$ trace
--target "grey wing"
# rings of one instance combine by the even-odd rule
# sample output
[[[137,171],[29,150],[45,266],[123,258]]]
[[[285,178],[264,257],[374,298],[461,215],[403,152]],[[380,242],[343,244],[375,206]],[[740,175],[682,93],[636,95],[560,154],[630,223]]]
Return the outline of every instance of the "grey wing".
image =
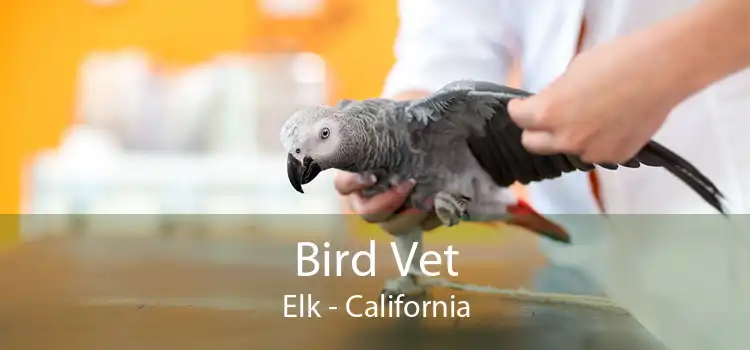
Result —
[[[513,122],[507,111],[507,103],[514,98],[523,98],[533,95],[528,92],[488,82],[474,81],[459,81],[447,85],[435,94],[421,100],[413,102],[408,108],[408,113],[416,123],[449,123],[460,138],[464,136],[468,146],[478,162],[499,186],[507,187],[516,182],[524,184],[557,178],[567,173],[578,171],[591,171],[597,165],[614,171],[621,166],[637,169],[641,164],[664,168],[684,182],[717,210],[724,212],[721,202],[722,194],[711,181],[691,164],[665,147],[653,141],[649,143],[631,160],[618,164],[607,163],[593,164],[582,161],[578,156],[562,154],[538,155],[528,152],[523,146],[521,141],[522,129]]]
[[[525,184],[546,179],[557,178],[565,173],[579,170],[584,171],[594,170],[594,166],[583,162],[576,156],[559,155],[536,155],[529,152],[522,146],[521,139],[522,130],[512,122],[506,110],[507,104],[511,99],[531,96],[529,92],[486,82],[474,82],[460,81],[449,84],[435,94],[410,104],[407,112],[416,122],[426,125],[433,123],[438,124],[449,123],[455,136],[465,140],[479,163],[490,175],[496,184],[506,187],[516,182]],[[628,166],[639,167],[639,163],[629,161]],[[604,164],[605,167],[616,169],[616,165]]]

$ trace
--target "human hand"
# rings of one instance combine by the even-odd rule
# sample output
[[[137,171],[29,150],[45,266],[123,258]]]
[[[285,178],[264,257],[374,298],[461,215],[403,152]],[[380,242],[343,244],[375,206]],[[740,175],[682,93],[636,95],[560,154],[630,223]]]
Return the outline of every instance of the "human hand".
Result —
[[[393,235],[401,235],[416,227],[420,227],[424,231],[430,231],[442,225],[435,214],[430,214],[420,211],[415,208],[409,208],[399,213],[395,213],[404,203],[410,194],[415,184],[413,181],[406,181],[385,192],[366,199],[360,192],[373,185],[377,179],[372,178],[362,182],[359,175],[353,173],[338,171],[335,176],[334,183],[336,189],[346,200],[354,212],[361,216],[364,220],[370,223],[376,223],[385,231]]]
[[[664,122],[671,109],[685,97],[679,90],[679,76],[677,71],[669,67],[672,63],[660,56],[663,51],[658,49],[658,40],[651,40],[644,33],[629,37],[623,37],[579,55],[572,61],[567,71],[549,86],[538,94],[521,100],[517,99],[510,101],[508,108],[512,118],[524,131],[522,138],[523,144],[529,151],[540,154],[563,153],[579,155],[586,162],[619,162],[628,160],[647,144]]]

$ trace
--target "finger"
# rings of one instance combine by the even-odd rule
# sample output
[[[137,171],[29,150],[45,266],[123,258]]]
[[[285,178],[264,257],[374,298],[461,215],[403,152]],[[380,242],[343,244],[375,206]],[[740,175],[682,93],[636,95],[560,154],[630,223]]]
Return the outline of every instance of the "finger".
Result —
[[[534,96],[524,99],[512,99],[508,104],[508,112],[512,120],[522,129],[531,129],[539,127],[537,114],[535,106],[536,102],[536,98]]]
[[[543,131],[525,130],[522,135],[522,144],[529,152],[541,155],[546,155],[559,152],[556,146],[556,141],[554,136],[551,132]]]
[[[377,180],[374,175],[364,178],[359,175],[359,174],[341,171],[338,171],[334,178],[334,187],[341,195],[347,195],[357,191],[360,191],[373,185]]]
[[[380,227],[384,230],[393,235],[400,235],[408,232],[408,231],[421,226],[420,224],[428,218],[429,214],[418,210],[414,208],[410,208],[386,221],[380,224]]]
[[[370,198],[365,198],[358,194],[352,194],[352,206],[355,212],[363,216],[367,216],[368,220],[373,216],[379,217],[383,215],[389,216],[403,204],[413,188],[415,184],[415,180],[408,180],[396,186],[385,192],[379,194]]]
[[[384,222],[394,214],[387,211],[378,213],[368,211],[371,205],[369,201],[378,196],[371,198],[367,198],[363,196],[358,192],[354,192],[348,196],[350,207],[354,213],[358,215],[365,221],[369,223],[377,223]]]
[[[394,215],[394,212],[399,209],[389,210],[378,212],[369,212],[365,210],[359,209],[363,207],[367,209],[369,198],[364,198],[357,194],[352,195],[352,207],[357,207],[354,210],[363,220],[369,223],[381,223],[386,221]]]
[[[620,164],[626,162],[634,157],[637,152],[626,152],[619,150],[613,150],[610,148],[605,148],[597,149],[591,146],[591,149],[584,152],[581,156],[581,160],[588,163],[609,163]]]
[[[592,150],[590,151],[585,151],[580,157],[582,161],[593,164],[598,163],[608,163],[613,162],[614,157],[606,155],[611,153],[605,151],[599,150]]]
[[[593,142],[584,149],[581,155],[582,160],[589,163],[623,163],[633,158],[637,154],[641,147],[633,147],[632,138],[624,137],[617,141],[610,138],[601,138],[598,140]]]

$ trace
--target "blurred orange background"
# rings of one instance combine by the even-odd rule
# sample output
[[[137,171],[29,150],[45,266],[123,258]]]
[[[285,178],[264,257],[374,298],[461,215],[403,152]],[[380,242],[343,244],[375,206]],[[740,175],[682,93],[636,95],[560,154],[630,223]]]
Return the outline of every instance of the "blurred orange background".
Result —
[[[120,4],[102,7],[80,0],[10,0],[2,13],[0,37],[3,94],[0,104],[3,118],[3,166],[0,183],[0,210],[4,213],[19,213],[20,207],[21,165],[25,157],[42,148],[53,147],[58,143],[61,132],[71,123],[75,106],[75,91],[77,71],[86,54],[95,49],[143,48],[167,66],[180,66],[199,62],[225,51],[279,50],[278,46],[263,45],[263,39],[273,35],[297,39],[297,46],[318,51],[333,69],[338,86],[331,97],[365,98],[378,94],[384,77],[392,61],[391,46],[397,25],[394,1],[377,1],[327,0],[323,11],[312,20],[273,21],[264,16],[257,2],[252,0],[222,0],[209,2],[198,0],[163,0],[159,1],[127,0]],[[341,26],[327,23],[335,33],[321,31],[321,22],[327,22],[343,3],[353,10],[352,19],[344,21]]]
[[[392,46],[397,26],[396,1],[322,0],[320,9],[313,16],[294,20],[274,18],[264,13],[260,0],[163,0],[159,1],[127,0],[105,6],[82,0],[8,0],[0,17],[0,32],[2,91],[0,95],[0,114],[3,118],[2,139],[2,170],[0,174],[0,210],[5,214],[19,213],[23,183],[22,166],[36,151],[57,146],[62,132],[74,120],[76,85],[78,69],[85,56],[93,50],[114,50],[131,47],[143,48],[164,67],[180,67],[200,62],[222,52],[312,51],[322,56],[332,71],[334,85],[330,94],[332,102],[342,98],[360,99],[379,95],[385,75],[393,61]],[[0,241],[12,239],[14,229],[0,233]]]

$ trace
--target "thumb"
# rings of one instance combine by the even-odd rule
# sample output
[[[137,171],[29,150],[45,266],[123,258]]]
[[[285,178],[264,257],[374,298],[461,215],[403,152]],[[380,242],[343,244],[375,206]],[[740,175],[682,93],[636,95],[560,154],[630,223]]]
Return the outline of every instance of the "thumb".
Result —
[[[534,110],[534,96],[522,99],[518,98],[510,100],[508,104],[508,112],[511,118],[520,128],[525,129],[532,128],[536,123],[536,114]]]

